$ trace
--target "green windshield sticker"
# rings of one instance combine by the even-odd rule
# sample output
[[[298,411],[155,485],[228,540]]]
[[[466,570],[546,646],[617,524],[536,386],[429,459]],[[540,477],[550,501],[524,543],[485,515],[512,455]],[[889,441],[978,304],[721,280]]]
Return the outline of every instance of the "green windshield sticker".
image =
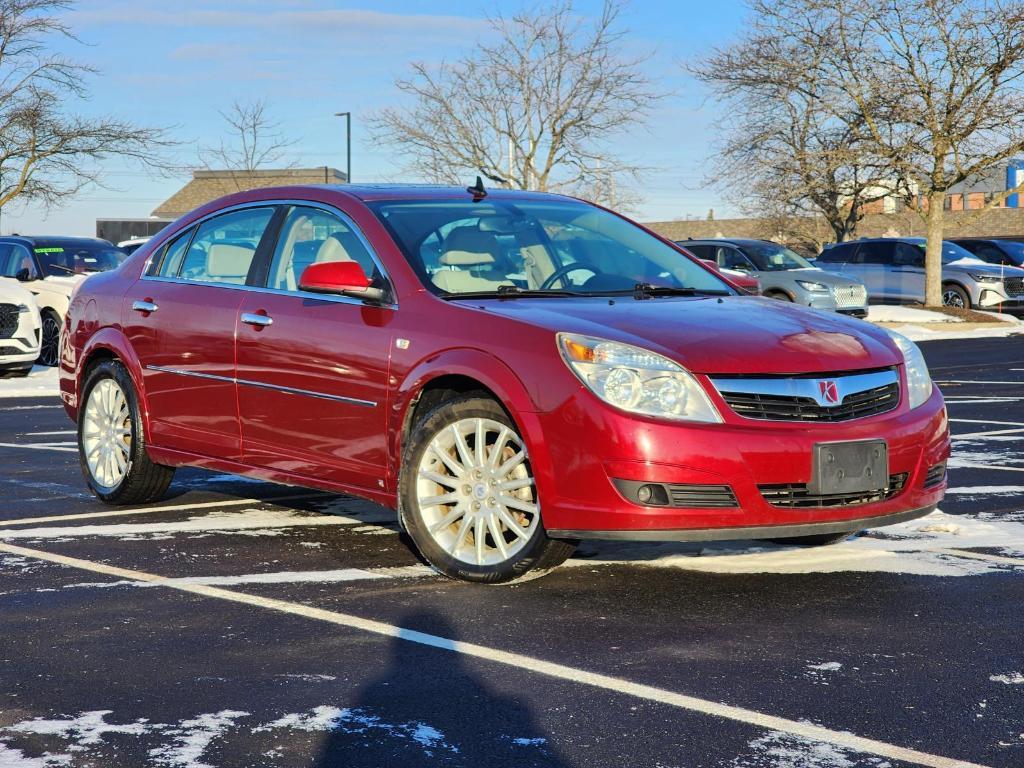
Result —
[[[64,249],[60,247],[49,247],[45,248],[34,248],[35,253],[63,253]]]

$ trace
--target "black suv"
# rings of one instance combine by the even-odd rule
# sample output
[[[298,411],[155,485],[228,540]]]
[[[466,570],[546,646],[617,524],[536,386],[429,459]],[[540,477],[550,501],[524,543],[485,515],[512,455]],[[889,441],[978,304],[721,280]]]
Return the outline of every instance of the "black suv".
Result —
[[[1024,242],[1007,239],[956,238],[950,241],[955,243],[979,258],[991,264],[1007,266],[1024,267]]]

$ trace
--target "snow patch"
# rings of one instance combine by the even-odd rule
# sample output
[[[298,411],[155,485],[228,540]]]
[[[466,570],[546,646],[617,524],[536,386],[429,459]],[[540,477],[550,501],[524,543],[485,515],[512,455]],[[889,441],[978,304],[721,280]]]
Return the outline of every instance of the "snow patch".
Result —
[[[842,668],[843,665],[839,662],[823,662],[825,663],[813,664],[808,664],[806,669],[816,671],[837,671]]]
[[[59,389],[58,368],[35,365],[27,377],[17,378],[0,379],[0,398],[14,398],[59,396]]]
[[[50,720],[39,718],[15,724],[4,729],[8,732],[55,736],[73,740],[75,744],[72,750],[81,749],[89,745],[97,744],[108,734],[142,735],[149,727],[146,720],[140,720],[124,725],[113,725],[105,722],[105,717],[113,712],[110,709],[82,713],[74,718]]]
[[[427,756],[432,756],[434,750],[442,750],[456,754],[460,751],[457,747],[446,742],[443,733],[431,726],[421,722],[412,722],[395,724],[387,723],[381,718],[359,709],[340,708],[322,705],[304,713],[288,714],[268,724],[254,728],[253,733],[270,731],[281,728],[314,732],[318,731],[339,732],[351,734],[369,734],[412,741],[420,745]]]
[[[748,743],[752,754],[735,758],[731,764],[736,768],[862,768],[867,765],[876,768],[892,768],[891,763],[883,759],[853,752],[831,744],[778,733],[771,733]]]
[[[868,315],[867,320],[871,322],[908,323],[958,323],[964,321],[960,318],[929,310],[905,306],[871,305],[868,309]]]
[[[1020,671],[1007,674],[990,676],[990,681],[1002,683],[1006,685],[1011,685],[1024,684],[1024,675]]]
[[[170,766],[174,768],[216,768],[211,765],[199,761],[212,742],[234,726],[234,721],[251,714],[243,711],[224,710],[217,713],[201,715],[192,719],[181,721],[177,727],[169,731],[175,740],[174,744],[150,749],[149,756],[156,765]]]
[[[315,526],[352,525],[361,521],[338,516],[302,513],[297,511],[250,508],[241,510],[218,511],[180,521],[122,524],[67,526],[0,530],[0,539],[50,539],[64,537],[108,536],[131,540],[144,536],[149,537],[168,534],[206,532],[217,533],[234,533],[244,535],[280,535],[279,529],[285,528]]]
[[[1014,564],[957,556],[941,551],[950,547],[961,549],[992,549],[1013,556],[1024,552],[1024,524],[1001,517],[984,519],[980,516],[955,516],[936,511],[926,517],[874,530],[841,543],[822,547],[801,547],[750,541],[731,541],[714,544],[674,542],[587,542],[582,549],[582,555],[567,561],[569,566],[613,565],[627,563],[713,573],[785,573],[878,572],[928,576],[971,576],[1003,571]]]
[[[946,495],[1020,495],[1024,498],[1024,486],[968,486],[957,488],[947,488]]]

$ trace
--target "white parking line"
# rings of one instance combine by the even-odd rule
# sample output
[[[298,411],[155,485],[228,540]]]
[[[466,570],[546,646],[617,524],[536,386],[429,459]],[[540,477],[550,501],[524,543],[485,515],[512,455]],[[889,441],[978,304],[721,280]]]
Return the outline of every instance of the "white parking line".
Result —
[[[58,430],[56,431],[42,431],[22,433],[26,436],[45,436],[68,435],[75,435],[77,434],[76,430]]]
[[[1012,428],[961,434],[951,434],[952,439],[969,439],[1012,434],[1024,432],[1024,426],[1017,428]]]
[[[1003,471],[1011,471],[1024,472],[1024,467],[1015,467],[987,465],[978,463],[957,461],[955,455],[947,465],[949,470],[966,468],[990,470]]]
[[[196,576],[168,578],[160,582],[147,582],[129,579],[110,582],[99,582],[66,585],[70,587],[90,587],[103,588],[119,586],[136,586],[140,587],[185,585],[236,586],[246,584],[260,584],[336,583],[352,581],[409,578],[437,577],[441,575],[425,565],[413,565],[365,569],[351,568],[327,570],[270,572],[224,576]]]
[[[0,447],[58,451],[63,452],[77,452],[77,447],[66,447],[69,446],[76,446],[74,442],[68,443],[14,443],[0,442]]]
[[[985,419],[953,418],[947,419],[951,422],[979,424],[991,424],[1005,426],[1017,426],[1024,427],[1024,422],[1017,422],[1001,421]]]
[[[936,381],[935,383],[940,385],[953,384],[981,384],[1004,385],[1024,385],[1024,380],[1014,381],[1005,381],[987,380],[983,381],[977,380],[947,380],[943,381]]]
[[[3,412],[22,411],[26,410],[49,409],[63,409],[64,405],[33,405],[31,406],[5,406],[2,410]]]
[[[803,721],[793,720],[630,681],[625,679],[588,671],[512,652],[429,634],[353,615],[286,601],[258,596],[207,585],[178,583],[155,574],[131,570],[39,550],[0,543],[0,552],[41,560],[69,567],[148,583],[202,596],[249,605],[465,655],[558,679],[589,686],[677,708],[834,745],[847,749],[932,768],[985,768],[979,764],[931,754]]]
[[[263,499],[249,498],[210,502],[111,510],[106,511],[14,519],[10,520],[0,520],[0,526],[24,525],[87,519],[116,517],[138,515],[172,511],[195,510],[217,507],[230,507],[251,504],[275,504],[281,501],[291,501],[310,498],[316,498],[321,495],[317,493],[302,493]]]

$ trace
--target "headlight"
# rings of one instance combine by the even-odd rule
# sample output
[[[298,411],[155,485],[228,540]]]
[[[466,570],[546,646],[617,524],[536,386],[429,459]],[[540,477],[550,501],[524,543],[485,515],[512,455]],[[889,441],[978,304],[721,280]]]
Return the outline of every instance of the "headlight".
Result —
[[[797,280],[797,284],[806,290],[812,292],[828,292],[829,288],[825,285],[817,282]]]
[[[31,313],[31,309],[28,305],[24,304],[20,304],[18,307],[18,314],[26,314]]]
[[[669,419],[705,422],[721,422],[721,418],[697,381],[680,365],[656,353],[630,345],[598,338],[562,333],[557,336],[559,348],[564,360],[585,386],[604,401],[624,411]]]
[[[892,330],[885,329],[900,349],[903,355],[907,375],[909,403],[911,408],[915,408],[925,403],[931,395],[933,386],[926,363],[920,350],[916,344],[906,337]]]
[[[1001,282],[1002,278],[998,276],[978,274],[968,273],[971,278],[979,283],[992,284]]]

